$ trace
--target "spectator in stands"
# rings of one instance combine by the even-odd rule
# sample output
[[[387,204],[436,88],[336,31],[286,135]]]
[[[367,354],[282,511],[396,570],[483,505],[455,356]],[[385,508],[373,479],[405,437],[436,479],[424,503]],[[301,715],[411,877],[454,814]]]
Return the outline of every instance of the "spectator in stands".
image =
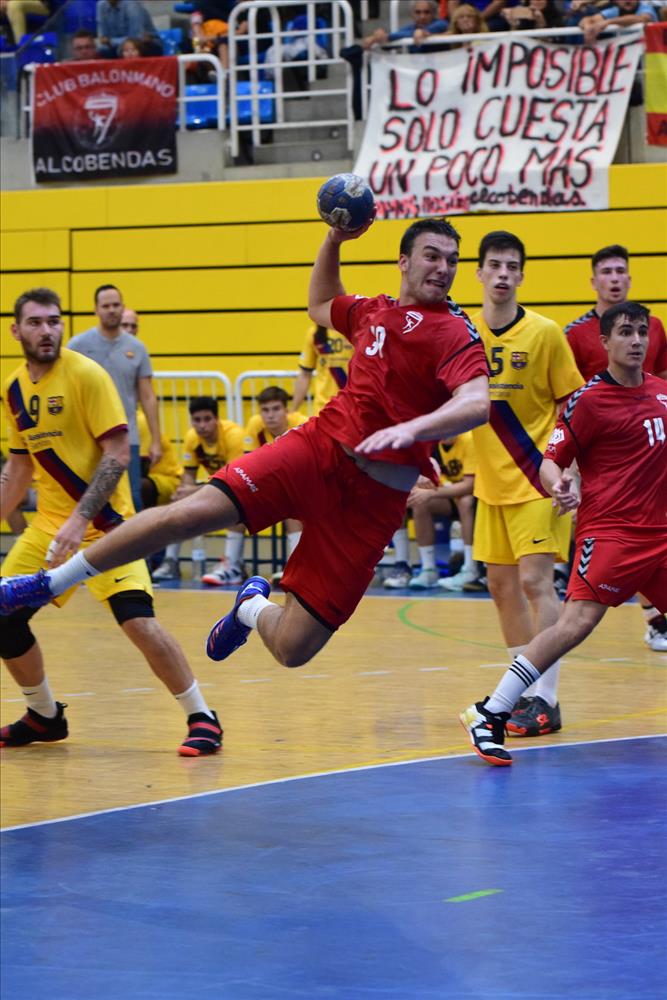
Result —
[[[130,334],[138,336],[139,332],[139,319],[138,314],[133,310],[126,307],[123,311],[120,325],[122,330]]]
[[[464,2],[473,6],[478,10],[481,16],[487,25],[489,31],[502,31],[507,30],[507,24],[503,16],[507,8],[515,7],[519,0],[449,0],[448,7],[448,12],[450,20],[454,15],[457,8]]]
[[[353,347],[341,334],[313,324],[307,332],[304,346],[299,359],[300,372],[295,381],[291,411],[297,411],[307,396],[313,375],[315,376],[312,414],[317,414],[328,401],[346,384],[349,363],[353,353]]]
[[[6,19],[9,25],[15,46],[19,44],[23,36],[27,34],[27,15],[37,15],[48,17],[53,13],[51,0],[0,0],[0,16]]]
[[[487,564],[488,587],[495,604],[504,638],[513,659],[536,634],[557,621],[561,607],[554,590],[554,561],[569,559],[570,521],[559,517],[538,477],[541,458],[561,407],[583,382],[566,339],[556,323],[517,304],[517,291],[523,280],[525,248],[518,236],[501,230],[485,234],[479,248],[477,276],[483,287],[483,308],[471,317],[486,346],[490,369],[491,414],[489,423],[473,431],[477,461],[474,492],[477,498],[474,535],[474,558]],[[529,700],[517,706],[506,727],[515,735],[539,736],[562,728],[557,696],[558,663],[543,674],[535,691],[529,691]]]
[[[561,14],[556,6],[555,0],[527,0],[529,1],[504,10],[502,16],[510,30],[519,30],[553,28],[561,26],[562,22]]]
[[[628,250],[622,245],[612,245],[599,249],[591,259],[592,272],[591,283],[597,297],[595,306],[564,329],[582,377],[587,381],[607,369],[608,355],[601,339],[601,317],[605,311],[613,306],[627,301],[631,284]],[[667,335],[664,327],[658,316],[650,315],[648,323],[648,347],[642,368],[646,372],[667,380]],[[646,626],[644,641],[654,651],[667,652],[667,623],[664,618],[643,595],[639,595]]]
[[[483,33],[489,31],[488,26],[479,10],[471,4],[467,3],[463,3],[455,8],[449,19],[449,28],[447,34],[462,34]]]
[[[122,43],[119,50],[119,56],[124,59],[133,58],[138,58],[144,55],[143,44],[141,40],[133,38],[127,38]]]
[[[162,55],[162,48],[158,34],[149,12],[140,0],[97,0],[96,17],[100,51],[104,57],[114,57],[119,54],[120,46],[127,37],[138,39],[143,43],[145,55]]]
[[[210,476],[227,463],[240,457],[244,452],[242,427],[232,421],[220,419],[217,399],[209,396],[191,398],[188,407],[191,423],[184,440],[183,473],[181,483],[170,498],[175,501],[195,493],[204,483],[197,480],[200,470]],[[210,573],[203,574],[202,581],[214,586],[242,582],[242,558],[244,534],[243,524],[236,524],[227,530],[225,556]],[[168,545],[163,563],[153,574],[153,580],[157,581],[178,579],[180,575],[179,563],[180,543]]]
[[[141,341],[122,330],[121,324],[124,308],[120,291],[114,285],[102,285],[95,290],[95,310],[99,324],[72,338],[67,346],[91,358],[103,367],[110,374],[123,401],[128,421],[131,458],[128,470],[135,509],[141,511],[141,469],[139,453],[139,439],[136,422],[137,403],[140,402],[148,422],[152,439],[150,453],[151,465],[157,463],[161,457],[160,432],[157,401],[152,383],[152,369],[149,355]]]
[[[97,48],[95,33],[85,28],[81,28],[74,33],[72,41],[70,61],[86,61],[98,59],[99,55]]]
[[[605,7],[598,13],[581,18],[579,25],[584,33],[584,41],[588,44],[593,44],[604,30],[611,25],[616,25],[623,27],[645,24],[658,20],[655,5],[645,0],[618,0],[617,4]]]
[[[581,20],[586,17],[592,16],[600,12],[604,7],[608,6],[608,0],[566,0],[564,7],[564,22],[566,26],[578,26]]]
[[[300,413],[288,411],[289,394],[279,386],[269,386],[260,392],[257,398],[259,413],[250,417],[245,432],[245,451],[250,452],[266,444],[270,444],[288,431],[307,422],[307,417]],[[288,559],[296,547],[301,536],[302,524],[294,519],[287,519],[283,522],[287,543],[287,555]],[[278,582],[283,573],[274,573],[273,582]]]
[[[426,477],[420,477],[408,498],[408,506],[411,510],[420,558],[421,570],[408,582],[412,589],[427,589],[438,586],[451,591],[461,591],[465,583],[472,583],[477,577],[472,551],[474,520],[474,488],[475,458],[474,445],[471,431],[438,444],[438,463],[441,469],[440,484],[436,488]],[[435,563],[435,533],[434,518],[443,516],[460,522],[464,549],[464,561],[459,573],[441,580]]]

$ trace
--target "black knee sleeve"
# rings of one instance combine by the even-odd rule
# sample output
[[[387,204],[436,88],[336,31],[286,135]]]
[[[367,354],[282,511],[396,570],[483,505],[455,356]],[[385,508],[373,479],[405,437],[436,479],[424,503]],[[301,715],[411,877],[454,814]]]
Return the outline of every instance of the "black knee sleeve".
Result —
[[[20,657],[29,651],[35,643],[36,639],[29,626],[29,621],[38,609],[22,608],[6,616],[0,616],[0,656],[4,659],[12,659]]]
[[[117,623],[121,625],[127,621],[138,618],[155,618],[152,596],[144,591],[133,590],[118,593],[108,598],[108,603]]]

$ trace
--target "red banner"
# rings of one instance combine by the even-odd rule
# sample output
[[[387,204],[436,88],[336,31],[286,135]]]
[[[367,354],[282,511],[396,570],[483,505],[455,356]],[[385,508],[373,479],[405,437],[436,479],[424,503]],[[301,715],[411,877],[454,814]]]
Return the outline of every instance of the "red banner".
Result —
[[[33,164],[36,182],[129,177],[160,173],[173,173],[177,171],[176,133],[177,60],[174,56],[113,61],[103,60],[37,66],[35,74],[33,105]]]
[[[647,129],[647,142],[651,145],[667,146],[667,21],[645,25],[646,54],[645,59],[645,98]]]

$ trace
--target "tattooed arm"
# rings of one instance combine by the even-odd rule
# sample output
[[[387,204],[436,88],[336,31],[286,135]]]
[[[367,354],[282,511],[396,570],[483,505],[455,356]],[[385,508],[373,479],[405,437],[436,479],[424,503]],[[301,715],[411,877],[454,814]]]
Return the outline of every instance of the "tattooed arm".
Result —
[[[102,509],[113,493],[122,475],[128,467],[130,454],[127,431],[120,431],[99,442],[103,454],[87,488],[70,516],[60,529],[51,544],[49,551],[50,557],[49,564],[52,569],[63,562],[78,550],[89,524]]]

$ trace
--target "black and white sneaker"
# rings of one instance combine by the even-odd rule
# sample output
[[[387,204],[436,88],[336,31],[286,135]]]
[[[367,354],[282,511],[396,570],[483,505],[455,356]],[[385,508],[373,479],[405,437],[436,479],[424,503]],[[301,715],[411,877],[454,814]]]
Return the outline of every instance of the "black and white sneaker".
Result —
[[[476,703],[468,707],[459,717],[463,726],[469,734],[473,748],[478,755],[490,764],[497,766],[506,766],[512,764],[512,756],[504,749],[505,725],[510,713],[502,713],[494,714],[487,711],[484,707],[488,701],[488,697],[482,702]]]

